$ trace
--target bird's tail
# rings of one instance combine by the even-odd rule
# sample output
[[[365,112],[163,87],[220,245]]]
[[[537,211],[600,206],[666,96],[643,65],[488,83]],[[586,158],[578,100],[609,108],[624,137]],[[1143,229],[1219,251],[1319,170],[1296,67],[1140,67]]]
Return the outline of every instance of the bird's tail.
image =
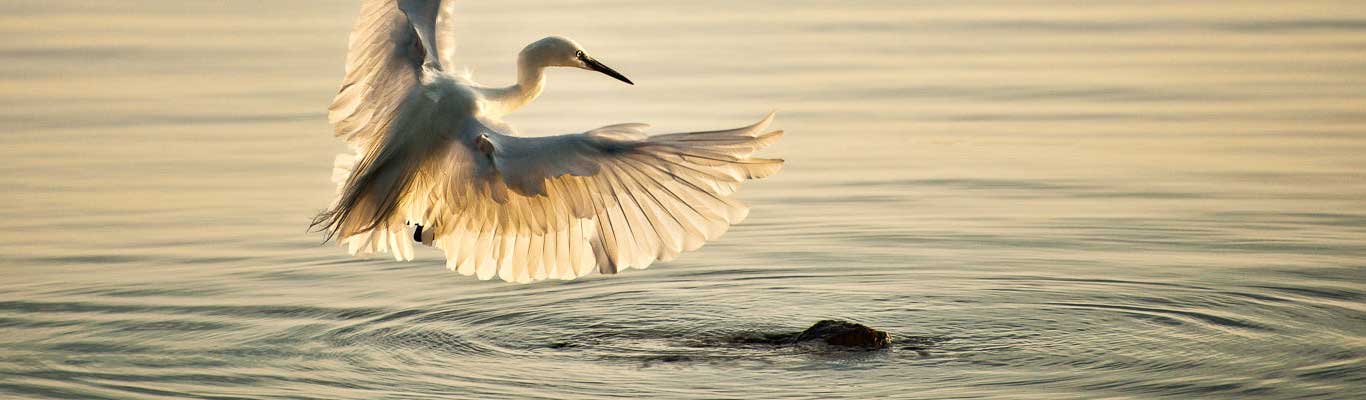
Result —
[[[337,196],[328,210],[322,212],[315,216],[310,226],[311,230],[324,233],[324,242],[335,240],[347,246],[353,255],[361,255],[373,253],[392,253],[397,260],[412,260],[412,243],[406,239],[409,233],[402,217],[396,215],[407,187],[412,180],[409,166],[399,164],[416,162],[413,157],[406,157],[400,154],[383,154],[385,149],[380,149],[367,158],[356,154],[340,154],[335,158],[332,181],[337,184]]]

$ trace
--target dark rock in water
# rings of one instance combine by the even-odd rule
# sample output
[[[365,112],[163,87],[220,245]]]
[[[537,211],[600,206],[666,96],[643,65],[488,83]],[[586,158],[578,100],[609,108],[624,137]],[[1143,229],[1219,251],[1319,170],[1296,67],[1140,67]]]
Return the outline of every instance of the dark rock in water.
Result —
[[[861,324],[838,320],[822,320],[801,332],[786,333],[746,332],[730,338],[729,342],[738,344],[755,345],[755,344],[781,346],[821,342],[829,345],[872,350],[888,348],[892,340],[888,333],[871,328]]]
[[[822,320],[799,334],[793,339],[793,343],[799,343],[815,341],[822,341],[827,344],[836,346],[855,347],[867,349],[880,349],[888,347],[891,342],[891,336],[885,332],[874,329],[861,324],[846,321],[834,320]]]

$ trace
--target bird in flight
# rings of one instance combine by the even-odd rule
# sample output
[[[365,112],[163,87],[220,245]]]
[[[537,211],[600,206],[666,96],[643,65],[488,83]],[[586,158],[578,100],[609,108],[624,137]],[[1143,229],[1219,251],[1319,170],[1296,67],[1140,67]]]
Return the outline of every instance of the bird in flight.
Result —
[[[364,0],[349,41],[345,79],[328,112],[336,134],[354,150],[336,157],[332,179],[339,185],[333,205],[314,219],[312,227],[348,249],[353,256],[388,252],[399,261],[413,260],[414,241],[444,250],[447,267],[464,275],[522,283],[551,279],[570,280],[596,271],[607,274],[666,261],[715,239],[746,216],[749,208],[731,197],[742,181],[770,176],[781,168],[783,160],[752,157],[755,152],[779,140],[782,131],[766,131],[773,114],[751,126],[717,131],[647,135],[645,124],[616,124],[578,133],[536,137],[521,136],[500,119],[533,101],[544,89],[548,67],[567,67],[596,71],[631,85],[633,81],[597,60],[572,39],[552,36],[531,43],[518,54],[516,83],[505,87],[481,85],[455,70],[453,0]]]

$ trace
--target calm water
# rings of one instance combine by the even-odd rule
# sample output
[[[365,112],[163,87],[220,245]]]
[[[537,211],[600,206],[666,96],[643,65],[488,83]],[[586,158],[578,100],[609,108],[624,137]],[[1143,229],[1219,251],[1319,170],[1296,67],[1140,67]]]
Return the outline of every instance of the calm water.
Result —
[[[344,147],[332,137],[323,111],[339,81],[347,33],[357,8],[353,1],[124,1],[8,0],[0,4],[0,360],[0,398],[639,398],[1364,398],[1366,376],[1366,2],[1149,2],[804,1],[578,2],[461,1],[461,57],[484,82],[507,83],[520,46],[548,34],[569,34],[640,84],[631,87],[582,71],[554,71],[547,95],[512,120],[528,133],[560,133],[631,121],[653,122],[658,132],[739,126],[775,108],[788,136],[769,153],[789,160],[782,175],[748,185],[740,196],[755,207],[749,220],[718,241],[677,261],[616,276],[521,286],[471,280],[446,271],[434,250],[412,263],[352,259],[304,231],[311,216],[329,202],[331,156]],[[888,330],[902,344],[887,352],[837,353],[728,345],[724,338],[747,332],[797,330],[828,316],[846,318]]]

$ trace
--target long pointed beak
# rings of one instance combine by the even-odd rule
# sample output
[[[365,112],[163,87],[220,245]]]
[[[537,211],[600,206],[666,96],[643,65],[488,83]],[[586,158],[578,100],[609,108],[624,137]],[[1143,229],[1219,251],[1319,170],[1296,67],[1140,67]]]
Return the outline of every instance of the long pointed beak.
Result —
[[[581,59],[589,68],[629,84],[634,85],[632,81],[620,73],[596,60],[590,57],[585,56]]]

